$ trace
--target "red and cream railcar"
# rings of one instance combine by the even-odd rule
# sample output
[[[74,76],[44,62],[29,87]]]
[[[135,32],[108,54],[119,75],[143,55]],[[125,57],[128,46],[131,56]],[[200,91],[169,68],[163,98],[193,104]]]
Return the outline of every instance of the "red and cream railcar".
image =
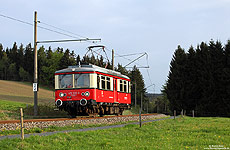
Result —
[[[118,72],[96,66],[91,64],[87,65],[69,66],[68,68],[61,70],[55,72],[55,102],[57,107],[61,110],[63,109],[68,112],[71,116],[82,115],[97,115],[95,114],[104,115],[113,115],[111,114],[121,115],[125,108],[129,108],[131,103],[131,88],[130,81],[129,77],[125,76]]]

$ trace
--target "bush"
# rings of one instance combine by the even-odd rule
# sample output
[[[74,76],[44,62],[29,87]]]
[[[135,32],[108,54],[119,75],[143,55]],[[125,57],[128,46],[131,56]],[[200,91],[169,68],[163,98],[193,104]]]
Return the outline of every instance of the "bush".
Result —
[[[68,117],[67,112],[63,111],[57,111],[53,109],[56,109],[56,106],[50,103],[46,104],[42,104],[38,105],[38,114],[37,118],[46,118],[61,117]],[[25,108],[24,109],[24,116],[30,118],[34,118],[34,106],[32,105],[30,105]]]

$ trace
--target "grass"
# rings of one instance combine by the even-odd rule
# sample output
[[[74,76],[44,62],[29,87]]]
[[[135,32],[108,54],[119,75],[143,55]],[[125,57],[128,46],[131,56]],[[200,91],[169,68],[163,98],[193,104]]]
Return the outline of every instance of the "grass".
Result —
[[[187,117],[174,120],[168,120],[149,123],[143,124],[142,129],[137,125],[128,125],[122,128],[118,128],[94,131],[80,132],[61,133],[45,137],[33,136],[22,141],[21,139],[5,139],[0,141],[1,149],[152,149],[195,149],[201,149],[208,148],[211,146],[220,146],[230,148],[230,118],[192,118]]]
[[[0,100],[0,120],[7,120],[18,119],[19,117],[19,109],[22,108],[27,108],[25,107],[29,104],[18,102],[16,102],[4,100]]]
[[[75,125],[60,127],[54,126],[50,126],[46,128],[41,129],[41,128],[24,129],[24,133],[26,134],[35,133],[41,133],[48,132],[61,131],[65,131],[75,129],[80,129],[96,127],[106,126],[106,124],[93,124],[89,125],[77,124],[73,124]],[[20,126],[19,125],[18,129],[14,130],[6,130],[0,131],[0,136],[11,135],[20,134],[21,132]]]
[[[5,100],[0,100],[0,120],[18,120],[20,117],[20,108],[23,108],[24,115],[24,119],[30,119],[35,118],[34,115],[33,116],[34,109],[32,104],[28,103],[20,102],[16,102]],[[38,115],[36,118],[52,118],[65,117],[69,117],[67,114],[67,112],[61,111],[57,111],[53,110],[57,107],[52,103],[45,103],[47,104],[38,105]]]
[[[32,105],[34,98],[34,94],[32,89],[32,85],[29,83],[20,82],[12,81],[0,80],[0,99],[2,100],[6,100],[20,102],[31,103]],[[54,93],[52,90],[48,90],[43,88],[39,88],[38,95],[38,103],[42,104],[43,103],[47,103],[54,102]]]
[[[33,118],[33,107],[32,105],[34,101],[34,94],[32,88],[32,84],[28,82],[20,82],[12,81],[0,80],[0,120],[8,120],[19,119],[19,108],[23,108],[25,116],[25,119]],[[54,91],[50,90],[46,87],[41,87],[43,88],[39,88],[38,95],[38,104],[40,114],[39,114],[38,118],[42,118],[40,117],[43,116],[43,118],[52,117],[67,117],[66,112],[60,112],[54,111],[55,106],[54,105]]]

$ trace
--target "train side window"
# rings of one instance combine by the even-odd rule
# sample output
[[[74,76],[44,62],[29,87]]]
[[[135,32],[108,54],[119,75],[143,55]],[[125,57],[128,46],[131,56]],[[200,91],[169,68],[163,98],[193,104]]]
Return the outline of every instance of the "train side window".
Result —
[[[124,92],[127,92],[127,81],[123,81],[124,83]]]
[[[97,88],[100,89],[100,75],[97,75]]]
[[[117,91],[120,91],[120,79],[117,79],[116,83]]]
[[[116,84],[117,86],[117,81],[114,77],[114,90],[117,91],[117,87]]]
[[[123,80],[120,80],[120,91],[123,92]]]
[[[101,85],[102,89],[105,89],[106,86],[105,85],[106,81],[105,83],[105,76],[101,76],[101,80],[102,86]]]
[[[114,89],[114,81],[113,77],[110,77],[110,90],[113,91]]]
[[[129,90],[128,93],[131,93],[131,84],[132,83],[128,82],[128,86]]]
[[[110,81],[110,77],[106,77],[107,86],[107,90],[110,90],[111,85],[109,84],[111,84]]]

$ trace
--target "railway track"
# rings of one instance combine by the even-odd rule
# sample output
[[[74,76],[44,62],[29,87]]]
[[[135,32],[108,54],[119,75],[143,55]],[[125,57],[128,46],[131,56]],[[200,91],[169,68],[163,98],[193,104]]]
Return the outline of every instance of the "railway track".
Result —
[[[45,122],[66,121],[84,120],[95,119],[103,119],[112,118],[127,117],[132,117],[139,116],[138,114],[136,115],[128,115],[112,116],[96,117],[90,117],[92,116],[84,117],[86,116],[82,117],[82,116],[75,118],[60,118],[44,119],[28,119],[24,120],[24,123],[37,122]],[[0,124],[7,124],[20,123],[20,120],[2,120],[1,119]],[[149,116],[156,115],[158,114],[143,114],[140,116]]]

